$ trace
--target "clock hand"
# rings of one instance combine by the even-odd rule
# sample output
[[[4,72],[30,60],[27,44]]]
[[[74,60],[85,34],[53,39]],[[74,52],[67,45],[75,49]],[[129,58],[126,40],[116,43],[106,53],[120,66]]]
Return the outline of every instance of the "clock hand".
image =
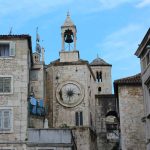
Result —
[[[70,95],[69,97],[68,104],[70,101]]]

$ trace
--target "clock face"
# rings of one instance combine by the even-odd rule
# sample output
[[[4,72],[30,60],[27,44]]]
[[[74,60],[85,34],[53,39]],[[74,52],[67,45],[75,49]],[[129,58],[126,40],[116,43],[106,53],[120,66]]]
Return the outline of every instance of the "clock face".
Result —
[[[81,89],[81,85],[79,83],[72,81],[68,81],[66,82],[65,82],[59,85],[56,91],[56,97],[59,103],[63,105],[64,106],[69,107],[73,107],[77,105],[82,101],[84,96],[84,91],[82,87]]]

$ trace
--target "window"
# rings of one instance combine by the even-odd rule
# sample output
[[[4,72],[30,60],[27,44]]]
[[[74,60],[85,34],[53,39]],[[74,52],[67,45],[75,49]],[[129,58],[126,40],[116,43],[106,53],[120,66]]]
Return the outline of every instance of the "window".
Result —
[[[96,74],[96,81],[98,82],[102,82],[102,72],[100,71],[101,72],[97,71]]]
[[[80,112],[76,112],[75,115],[75,122],[76,126],[82,126],[83,124],[83,114],[81,110]]]
[[[0,77],[0,93],[11,93],[12,92],[11,89],[11,77]]]
[[[146,56],[146,60],[147,66],[150,62],[150,52],[148,52]]]
[[[0,110],[0,130],[10,130],[11,128],[11,110],[7,109],[3,109],[5,110]]]
[[[100,94],[101,90],[101,87],[98,87],[98,91]]]
[[[0,57],[4,57],[15,56],[15,42],[5,41],[1,42],[0,43]]]

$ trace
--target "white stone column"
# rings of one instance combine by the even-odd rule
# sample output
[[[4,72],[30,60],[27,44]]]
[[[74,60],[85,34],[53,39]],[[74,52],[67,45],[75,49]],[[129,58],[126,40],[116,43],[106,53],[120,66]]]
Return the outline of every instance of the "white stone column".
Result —
[[[74,32],[74,50],[76,50],[76,32]]]
[[[64,48],[64,33],[61,33],[62,39],[62,51],[66,50]]]

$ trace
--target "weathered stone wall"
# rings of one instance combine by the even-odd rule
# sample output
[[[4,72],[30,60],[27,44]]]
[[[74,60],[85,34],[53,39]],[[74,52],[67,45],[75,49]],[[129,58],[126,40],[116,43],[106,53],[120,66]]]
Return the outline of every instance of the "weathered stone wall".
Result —
[[[123,86],[119,86],[118,91],[119,97],[119,101],[120,119],[121,136],[121,140],[122,150],[145,150],[145,138],[144,125],[141,121],[141,119],[144,115],[143,98],[142,87],[140,86],[131,86],[125,85]]]
[[[53,127],[53,96],[56,95],[52,93],[54,93],[53,86],[53,80],[56,80],[56,76],[54,79],[53,74],[54,70],[53,72],[53,67],[48,67],[46,71],[46,85],[45,83],[46,87],[46,93],[45,104],[47,107],[48,113],[48,117],[47,115],[49,127]]]
[[[44,94],[45,90],[44,92],[45,86],[44,82],[45,76],[44,65],[42,64],[34,64],[30,73],[30,92],[33,92],[36,99],[44,99],[45,93]]]
[[[29,50],[27,40],[17,40],[13,39],[16,45],[16,52],[15,56],[6,58],[0,58],[0,75],[11,76],[12,78],[12,86],[13,92],[10,94],[0,94],[0,109],[11,109],[11,120],[12,118],[11,124],[12,130],[6,134],[5,135],[5,131],[0,131],[1,132],[0,137],[0,143],[10,142],[19,143],[26,140],[27,120],[27,107],[28,93],[29,73]],[[19,150],[21,150],[25,149],[23,145]],[[7,147],[7,144],[2,146]],[[14,147],[17,147],[14,143]]]
[[[111,94],[112,92],[112,85],[111,70],[111,66],[91,66],[91,68],[96,78],[96,71],[101,71],[102,73],[102,82],[95,82],[95,94]],[[98,92],[98,88],[101,87],[101,92]]]
[[[142,85],[143,89],[144,103],[144,112],[145,122],[144,122],[145,124],[146,136],[147,150],[149,150],[150,148],[150,118],[147,116],[150,116],[150,63],[144,70],[143,66],[141,69],[142,71],[141,76],[142,74]],[[141,59],[143,59],[142,57]]]
[[[46,129],[28,129],[28,143],[27,141],[28,150],[35,150],[40,149],[45,150],[49,149],[60,150],[72,150],[75,146],[73,138],[72,131],[70,129],[64,128],[50,128]]]
[[[95,130],[95,111],[94,84],[94,79],[87,65],[66,65],[62,66],[52,66],[48,67],[47,72],[47,80],[48,78],[47,85],[47,89],[49,89],[47,94],[47,98],[49,99],[50,105],[50,111],[51,109],[49,120],[53,120],[53,127],[63,127],[63,125],[67,125],[66,126],[75,128],[74,130],[76,136],[77,142],[77,148],[81,150],[85,150],[83,149],[90,150],[95,150],[96,140],[95,141],[91,139],[91,134],[89,130],[89,126],[90,127]],[[66,82],[69,81],[73,81],[79,83],[84,91],[84,97],[82,101],[79,105],[69,108],[61,105],[58,101],[56,97],[56,91],[58,86],[62,83]],[[86,129],[78,128],[75,127],[75,114],[76,113],[74,112],[81,111],[83,112],[83,128],[86,127]],[[94,148],[90,147],[90,145],[94,145]],[[93,143],[95,144],[90,144]]]
[[[64,146],[60,147],[50,146],[43,147],[37,146],[35,147],[28,147],[27,150],[38,150],[36,149],[41,150],[54,150],[52,149],[56,150],[54,149],[59,150],[72,150],[72,148],[68,147],[62,147]]]
[[[96,136],[95,133],[94,133],[89,129],[91,128],[85,127],[77,127],[73,129],[73,135],[75,139],[75,142],[77,146],[77,149],[82,150],[97,150]]]
[[[97,142],[98,150],[111,150],[113,147],[118,141],[116,140],[111,140],[107,139],[107,135],[106,122],[106,116],[108,112],[112,111],[116,111],[116,103],[115,96],[113,95],[97,95],[96,100],[96,128],[97,138]],[[117,134],[116,136],[118,136]]]
[[[79,51],[61,51],[60,54],[60,62],[69,62],[78,61],[79,59]]]
[[[28,150],[26,144],[25,143],[23,144],[19,144],[22,142],[15,142],[12,144],[0,144],[0,150]]]
[[[53,125],[54,127],[58,127],[62,125],[62,124],[66,124],[69,126],[75,126],[75,112],[78,111],[83,111],[83,116],[84,120],[83,121],[83,125],[88,126],[89,126],[90,122],[89,117],[90,119],[90,112],[89,107],[93,108],[95,104],[94,98],[94,95],[90,95],[93,96],[93,97],[89,98],[89,90],[90,84],[89,80],[92,80],[92,76],[91,79],[90,78],[90,74],[87,66],[85,65],[70,65],[66,66],[62,66],[52,67],[53,73],[53,85],[50,86],[53,86],[53,97],[50,98],[53,98]],[[77,82],[83,87],[84,93],[84,98],[82,102],[78,105],[76,107],[68,108],[63,106],[59,104],[58,100],[56,98],[56,90],[58,85],[66,81],[73,81]],[[91,110],[93,114],[93,120],[95,120],[94,117],[95,115],[92,109]],[[58,74],[60,75],[58,80],[57,81],[56,77]],[[92,87],[91,90],[93,90]],[[93,91],[90,92],[93,93]],[[91,107],[90,105],[91,102]]]
[[[38,116],[30,115],[29,119],[28,117],[29,121],[29,126],[27,127],[32,128],[41,128],[39,129],[44,128],[44,117]]]

